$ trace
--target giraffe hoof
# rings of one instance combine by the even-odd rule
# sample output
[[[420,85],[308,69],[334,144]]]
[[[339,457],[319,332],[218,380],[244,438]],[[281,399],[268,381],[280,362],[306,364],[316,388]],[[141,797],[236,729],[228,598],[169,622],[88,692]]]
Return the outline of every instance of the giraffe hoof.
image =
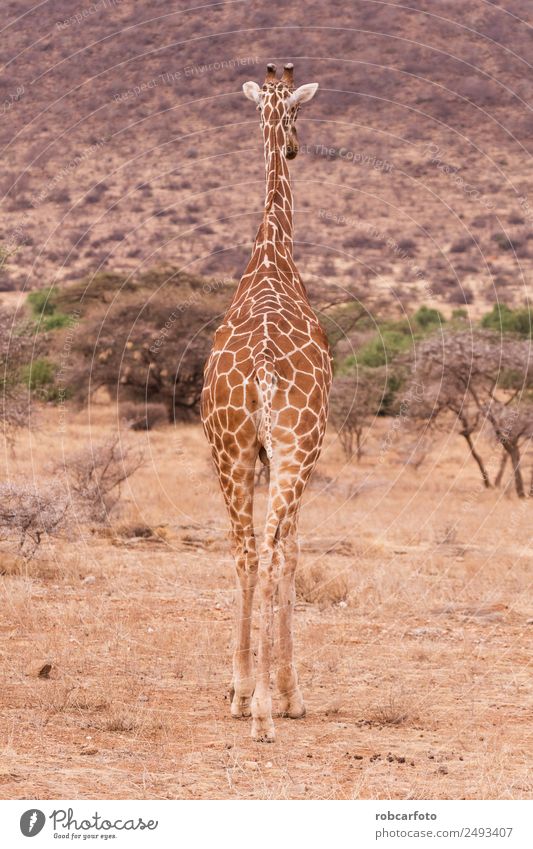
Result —
[[[293,719],[303,718],[306,714],[306,710],[304,701],[300,691],[296,690],[289,696],[286,695],[282,700],[280,708],[280,715],[283,717],[287,717]]]
[[[253,740],[256,742],[271,743],[275,742],[275,730],[272,721],[268,722],[261,720],[254,720],[253,722],[251,735]]]
[[[291,706],[284,710],[280,711],[280,716],[285,718],[298,719],[304,718],[306,714],[306,709],[304,704],[297,706]]]
[[[251,716],[251,698],[246,696],[238,697],[234,695],[231,704],[231,715],[235,718],[246,718]]]

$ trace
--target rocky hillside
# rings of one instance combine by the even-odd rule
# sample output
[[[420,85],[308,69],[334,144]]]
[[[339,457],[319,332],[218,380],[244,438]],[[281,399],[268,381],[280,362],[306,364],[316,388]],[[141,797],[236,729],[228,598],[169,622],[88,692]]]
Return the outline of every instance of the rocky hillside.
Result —
[[[267,60],[295,62],[297,83],[319,81],[319,95],[299,116],[301,154],[291,167],[295,185],[297,258],[305,278],[335,295],[341,286],[366,302],[378,296],[396,304],[465,305],[476,315],[497,299],[522,303],[531,275],[533,259],[530,149],[532,136],[531,15],[530,0],[508,0],[505,11],[483,1],[415,0],[407,5],[366,0],[347,3],[319,0],[220,3],[191,10],[182,2],[106,0],[74,7],[70,0],[53,0],[35,9],[25,0],[4,3],[0,88],[2,167],[0,191],[0,244],[11,253],[0,272],[0,291],[68,283],[100,271],[138,272],[166,262],[189,273],[224,278],[241,274],[259,218],[263,193],[263,166],[257,115],[240,90],[245,79],[262,80]]]

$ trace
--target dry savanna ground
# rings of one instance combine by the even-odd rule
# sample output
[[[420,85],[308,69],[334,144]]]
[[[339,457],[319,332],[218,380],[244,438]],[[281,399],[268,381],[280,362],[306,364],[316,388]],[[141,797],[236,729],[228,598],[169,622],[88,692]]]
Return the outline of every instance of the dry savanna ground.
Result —
[[[398,429],[389,418],[373,423],[361,463],[346,463],[332,431],[303,507],[296,624],[298,665],[309,712],[304,720],[277,719],[278,742],[270,746],[251,742],[249,722],[230,718],[228,696],[235,594],[226,520],[200,428],[194,425],[166,426],[150,433],[124,435],[144,446],[147,462],[124,489],[121,509],[106,533],[84,524],[25,566],[4,556],[1,589],[2,688],[0,783],[3,798],[531,798],[531,640],[532,636],[530,502],[520,503],[511,492],[483,492],[458,436],[436,437],[421,467],[407,461]],[[108,405],[92,406],[90,415],[69,413],[64,434],[58,431],[57,412],[47,412],[37,430],[3,455],[9,476],[30,476],[60,454],[104,437],[117,424]],[[258,488],[259,505],[265,501],[265,485]],[[52,665],[48,677],[38,676],[45,664]]]

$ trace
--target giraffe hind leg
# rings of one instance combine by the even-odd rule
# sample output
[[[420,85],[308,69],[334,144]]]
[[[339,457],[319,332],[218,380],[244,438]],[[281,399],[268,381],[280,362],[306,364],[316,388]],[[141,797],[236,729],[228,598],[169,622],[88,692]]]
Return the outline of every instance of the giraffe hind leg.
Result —
[[[294,663],[293,624],[293,614],[295,603],[295,576],[298,560],[299,548],[295,523],[283,544],[283,552],[280,568],[278,595],[279,621],[278,625],[279,641],[277,669],[277,684],[280,700],[280,715],[296,719],[305,716],[306,710],[302,694],[299,686],[298,677]]]
[[[248,717],[251,713],[251,701],[255,687],[255,683],[251,645],[251,624],[254,592],[257,580],[258,564],[253,519],[254,472],[255,461],[247,463],[241,462],[228,467],[220,466],[219,471],[231,524],[231,537],[237,577],[237,610],[235,647],[233,657],[233,677],[230,689],[231,713],[234,718]]]
[[[295,503],[290,493],[281,491],[275,474],[270,490],[270,501],[266,523],[264,540],[259,560],[260,632],[256,685],[252,703],[252,738],[259,742],[274,742],[275,731],[272,719],[271,676],[274,642],[274,597],[279,583],[280,601],[290,600],[285,588],[289,586],[285,578],[285,555],[289,554],[289,570],[287,574],[292,580],[296,561],[293,556],[292,539],[296,531],[296,516]],[[279,671],[278,680],[284,692],[283,713],[295,717],[304,715],[305,710],[292,660],[292,618],[287,612],[290,608],[285,604],[280,619],[283,637],[282,654],[282,666]]]

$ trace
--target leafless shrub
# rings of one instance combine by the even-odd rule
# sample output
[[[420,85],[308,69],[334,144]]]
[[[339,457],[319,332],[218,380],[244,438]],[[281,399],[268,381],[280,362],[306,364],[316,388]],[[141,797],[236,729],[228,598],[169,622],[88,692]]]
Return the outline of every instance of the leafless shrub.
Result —
[[[57,188],[53,190],[48,194],[47,199],[48,200],[54,203],[61,204],[65,204],[70,203],[71,197],[69,190],[64,187],[62,188]]]
[[[20,377],[22,367],[28,362],[32,355],[36,356],[32,331],[30,325],[17,322],[14,315],[4,309],[0,309],[0,423],[4,437],[10,442],[14,440],[16,432],[28,424],[29,416],[30,395],[27,386],[22,383]]]
[[[403,465],[412,467],[417,471],[424,463],[431,449],[431,441],[427,435],[420,434],[411,440],[405,441],[399,449],[400,458]]]
[[[125,403],[121,406],[121,415],[130,429],[135,431],[146,430],[151,430],[161,424],[168,422],[168,410],[164,404],[152,403],[141,404],[133,402]]]
[[[330,398],[330,418],[338,434],[345,455],[349,460],[355,455],[359,461],[363,453],[363,431],[370,423],[372,416],[377,413],[385,390],[385,382],[380,369],[360,369],[355,377],[339,377],[334,380]]]
[[[457,524],[445,524],[442,528],[435,533],[435,543],[440,546],[452,545],[457,543]]]
[[[375,249],[379,247],[378,242],[370,236],[363,233],[356,233],[343,241],[343,247],[350,249]]]
[[[21,484],[12,482],[0,484],[0,534],[4,542],[27,560],[32,558],[45,537],[57,536],[66,525],[70,503],[68,495],[56,485],[51,487],[48,483],[40,486],[30,483]]]
[[[416,721],[416,717],[412,713],[410,706],[403,697],[391,693],[385,701],[375,705],[368,714],[367,718],[370,723],[382,726],[398,726],[406,724],[409,721]]]
[[[451,253],[463,253],[469,249],[472,243],[471,240],[464,238],[460,238],[452,243],[450,250]]]
[[[61,464],[55,467],[55,471],[63,474],[74,503],[90,521],[106,522],[112,510],[116,507],[121,495],[121,486],[144,462],[142,451],[135,447],[121,442],[117,435],[104,442],[90,446],[76,453],[67,456]]]
[[[453,304],[470,304],[474,302],[474,294],[472,290],[469,286],[455,282],[448,288],[447,295],[447,300]]]
[[[417,244],[415,240],[411,238],[408,237],[398,240],[398,250],[410,257],[414,257],[417,252]]]
[[[458,85],[459,93],[464,97],[480,106],[487,106],[501,101],[502,97],[501,92],[495,84],[485,78],[472,76],[468,76],[459,80]]]

